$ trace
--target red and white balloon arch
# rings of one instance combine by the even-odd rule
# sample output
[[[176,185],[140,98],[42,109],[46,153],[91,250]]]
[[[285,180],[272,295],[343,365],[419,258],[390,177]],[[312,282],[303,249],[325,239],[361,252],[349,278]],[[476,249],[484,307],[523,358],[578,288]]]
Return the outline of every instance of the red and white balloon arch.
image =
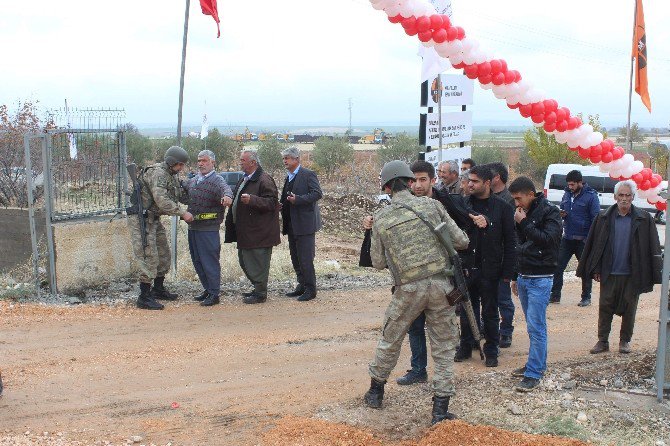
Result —
[[[537,89],[516,70],[511,70],[505,60],[495,58],[492,52],[481,47],[477,40],[467,36],[463,28],[452,24],[448,16],[438,14],[432,4],[424,0],[370,0],[372,7],[385,12],[390,22],[401,25],[407,35],[416,36],[425,47],[434,47],[438,55],[449,60],[454,68],[462,69],[469,79],[477,79],[483,89],[492,91],[495,97],[505,101],[509,109],[517,109],[523,118],[530,118],[536,127],[541,127],[547,132],[553,135],[558,143],[566,143],[569,149],[578,153],[581,158],[589,160],[614,179],[632,179],[638,186],[638,197],[645,198],[659,210],[666,210],[666,200],[658,194],[668,186],[668,182],[638,161],[621,147],[615,145],[613,141],[606,139],[589,124],[585,124],[566,107],[562,106],[554,99],[547,98],[543,90]]]

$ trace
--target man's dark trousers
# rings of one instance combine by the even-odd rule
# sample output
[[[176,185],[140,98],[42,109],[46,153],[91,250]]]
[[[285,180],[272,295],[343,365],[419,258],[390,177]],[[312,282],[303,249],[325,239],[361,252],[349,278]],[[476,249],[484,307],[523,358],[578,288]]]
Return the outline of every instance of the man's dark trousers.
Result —
[[[512,299],[510,283],[503,280],[499,280],[498,299],[498,304],[500,315],[500,336],[512,337],[514,328],[513,321],[515,310],[515,306]]]
[[[193,265],[203,287],[211,296],[218,296],[220,292],[221,271],[220,264],[220,255],[221,247],[219,231],[203,231],[189,230],[188,235],[189,249]]]
[[[316,293],[316,279],[314,266],[315,250],[315,233],[310,234],[295,236],[289,225],[288,233],[288,237],[290,254],[293,267],[296,273],[298,283],[308,290]]]
[[[408,334],[411,352],[411,367],[413,372],[419,375],[423,375],[426,373],[427,361],[427,350],[425,326],[426,317],[423,311],[412,323],[409,328]]]
[[[557,299],[560,298],[563,285],[563,274],[572,256],[575,255],[578,261],[581,259],[582,254],[585,244],[585,240],[570,240],[563,237],[561,240],[558,257],[558,262],[556,271],[554,275],[551,296]],[[592,282],[590,278],[582,278],[582,289],[581,300],[591,300]]]
[[[499,279],[486,279],[481,276],[480,270],[476,269],[469,269],[468,288],[476,320],[480,320],[480,313],[485,335],[484,354],[488,357],[498,357],[499,335],[500,319],[498,307],[498,295]],[[461,338],[461,346],[465,348],[471,348],[476,345],[465,310],[460,312]]]

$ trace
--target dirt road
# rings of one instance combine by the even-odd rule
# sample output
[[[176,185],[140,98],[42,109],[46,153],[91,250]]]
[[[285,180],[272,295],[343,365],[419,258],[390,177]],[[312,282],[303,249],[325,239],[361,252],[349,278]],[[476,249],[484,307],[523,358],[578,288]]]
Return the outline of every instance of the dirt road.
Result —
[[[246,306],[232,296],[215,308],[203,308],[185,300],[160,312],[139,311],[131,307],[87,306],[60,308],[0,302],[0,361],[6,388],[0,403],[0,441],[26,431],[60,433],[64,439],[77,440],[86,444],[123,443],[134,434],[142,437],[142,444],[259,444],[263,434],[285,415],[311,416],[325,404],[358,401],[368,385],[367,365],[375,347],[382,315],[390,296],[387,288],[360,290],[321,292],[316,300],[304,303],[272,295],[265,305]],[[586,356],[595,339],[597,305],[578,309],[578,283],[567,282],[563,304],[549,307],[550,363],[566,358]],[[652,348],[657,342],[658,291],[642,297],[638,312],[633,349]],[[514,346],[502,352],[499,368],[511,370],[523,364],[528,343],[521,314],[517,316]],[[489,372],[480,361],[457,364],[456,374]],[[393,377],[401,375],[409,363],[407,342]],[[615,339],[620,324],[616,318],[612,332]],[[373,431],[382,432],[386,426],[369,426]],[[389,384],[390,397],[396,385]],[[424,431],[430,421],[426,413]]]

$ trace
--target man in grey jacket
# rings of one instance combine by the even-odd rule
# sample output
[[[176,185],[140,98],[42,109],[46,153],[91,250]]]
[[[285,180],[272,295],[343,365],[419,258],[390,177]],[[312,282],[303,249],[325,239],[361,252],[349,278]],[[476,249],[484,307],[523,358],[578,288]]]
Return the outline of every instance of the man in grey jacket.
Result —
[[[195,300],[200,301],[202,306],[211,306],[219,303],[220,283],[221,270],[220,265],[220,226],[224,218],[225,208],[231,205],[233,195],[231,189],[222,177],[215,172],[215,154],[208,150],[204,150],[199,153],[197,162],[199,173],[183,185],[188,195],[188,210],[195,218],[189,226],[188,235],[189,249],[194,267],[204,290]]]

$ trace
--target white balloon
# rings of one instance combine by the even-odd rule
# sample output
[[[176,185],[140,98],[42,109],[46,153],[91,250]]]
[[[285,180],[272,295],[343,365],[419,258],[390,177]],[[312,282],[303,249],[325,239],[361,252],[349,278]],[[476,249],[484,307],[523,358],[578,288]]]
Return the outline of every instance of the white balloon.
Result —
[[[564,144],[568,141],[567,136],[565,133],[566,132],[557,132],[555,135],[555,137],[556,141],[560,144]]]
[[[624,154],[622,158],[621,157],[622,162],[625,166],[632,165],[633,162],[635,161],[633,155],[628,153],[627,153],[625,154]]]
[[[516,95],[520,93],[519,87],[518,83],[515,82],[511,82],[513,83],[507,85],[508,91],[510,94],[511,95]]]
[[[486,54],[480,49],[479,49],[476,54],[475,63],[479,64],[483,63],[487,61]]]
[[[523,105],[527,105],[531,103],[530,98],[527,93],[523,93],[519,94],[519,103]]]
[[[384,9],[385,13],[390,17],[394,17],[400,13],[400,6],[397,4],[393,4]]]
[[[492,89],[493,85],[492,83],[488,83],[484,84],[480,84],[481,88],[485,90],[489,90]]]
[[[605,173],[609,172],[611,167],[611,163],[600,163],[600,164],[599,168],[600,172]]]
[[[595,145],[600,144],[604,139],[602,133],[598,132],[594,132],[596,142],[592,145]]]
[[[610,177],[617,178],[621,176],[621,170],[610,169]]]
[[[506,94],[504,93],[494,93],[494,96],[498,99],[504,99],[506,98]]]
[[[622,176],[626,178],[630,178],[633,174],[632,171],[633,167],[632,164],[628,164],[622,171]]]
[[[519,87],[519,91],[520,93],[524,93],[531,89],[532,87],[532,83],[524,79],[523,79],[518,82]]]
[[[442,42],[444,43],[435,44],[434,48],[438,54],[439,55],[444,58],[448,58],[449,56],[448,49],[449,51],[449,46],[446,42]]]
[[[588,147],[591,147],[596,145],[599,144],[597,134],[595,133],[590,133],[585,139],[588,145]]]
[[[467,53],[464,52],[463,62],[468,65],[471,65],[475,63],[476,59],[476,50],[472,50]]]
[[[506,102],[510,105],[517,104],[519,100],[518,95],[511,95],[506,98]]]
[[[493,85],[492,90],[494,94],[500,94],[504,92],[505,90],[505,85],[503,84],[499,85]]]
[[[657,203],[659,201],[660,197],[656,194],[652,195],[654,196],[649,196],[648,199],[649,202],[653,204]]]
[[[461,40],[462,46],[462,50],[464,54],[468,54],[473,48],[474,43],[473,39],[469,38],[470,37],[466,37]]]
[[[644,167],[642,161],[637,160],[632,163],[633,168],[633,172],[632,174],[634,175],[640,172]]]
[[[427,48],[433,47],[435,44],[435,43],[431,38],[429,41],[425,42],[421,42],[422,45]]]
[[[546,93],[544,90],[540,89],[536,89],[536,96],[537,100],[532,102],[536,102],[543,101],[546,97]]]
[[[449,58],[452,65],[456,65],[462,63],[463,61],[463,57],[462,53],[457,53],[459,54],[454,55]]]
[[[455,40],[450,43],[450,58],[461,53],[462,53],[463,45],[461,41],[459,40]]]
[[[399,13],[402,17],[407,18],[413,16],[414,6],[413,2],[408,1],[401,5],[399,9]]]

